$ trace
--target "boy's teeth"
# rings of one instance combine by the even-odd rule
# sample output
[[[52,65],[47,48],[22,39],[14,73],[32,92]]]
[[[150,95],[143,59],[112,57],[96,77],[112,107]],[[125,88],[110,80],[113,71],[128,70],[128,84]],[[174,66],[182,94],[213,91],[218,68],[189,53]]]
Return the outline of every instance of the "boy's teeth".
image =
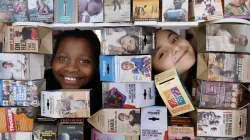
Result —
[[[78,79],[76,78],[64,77],[66,80],[75,81]]]

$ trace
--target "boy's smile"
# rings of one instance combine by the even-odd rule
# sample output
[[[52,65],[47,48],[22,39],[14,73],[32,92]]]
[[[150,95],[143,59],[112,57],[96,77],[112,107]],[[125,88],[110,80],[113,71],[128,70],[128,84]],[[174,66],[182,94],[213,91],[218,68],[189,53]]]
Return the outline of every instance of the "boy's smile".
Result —
[[[53,70],[55,77],[62,87],[62,88],[67,89],[78,89],[85,86],[85,85],[91,81],[95,72],[96,63],[95,65],[94,62],[93,57],[94,55],[91,49],[89,42],[84,39],[80,38],[76,38],[68,37],[61,41],[60,45],[52,64]],[[74,49],[71,48],[73,47]]]

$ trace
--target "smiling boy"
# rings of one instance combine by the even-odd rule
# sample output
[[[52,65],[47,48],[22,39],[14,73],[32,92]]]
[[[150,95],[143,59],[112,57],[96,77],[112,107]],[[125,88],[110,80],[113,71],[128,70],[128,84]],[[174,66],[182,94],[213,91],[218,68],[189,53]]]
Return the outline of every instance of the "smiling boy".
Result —
[[[249,1],[247,5],[246,2],[245,4],[246,0],[232,0],[232,2],[227,4],[225,8],[225,17],[232,16],[250,16],[250,10],[249,12],[250,6],[250,4]]]

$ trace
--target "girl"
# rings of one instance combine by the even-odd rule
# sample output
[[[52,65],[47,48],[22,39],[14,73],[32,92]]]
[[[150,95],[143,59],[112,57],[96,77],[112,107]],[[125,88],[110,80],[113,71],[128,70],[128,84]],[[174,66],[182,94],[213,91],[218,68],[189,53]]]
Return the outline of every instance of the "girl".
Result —
[[[99,67],[100,43],[96,35],[93,31],[86,31],[75,30],[71,31],[65,31],[60,34],[57,38],[53,52],[51,63],[53,67],[45,72],[45,77],[47,81],[47,90],[59,89],[63,88],[64,89],[92,89],[90,96],[90,101],[91,114],[92,114],[100,109],[102,105],[101,88],[101,84],[99,80]],[[91,125],[85,120],[85,130],[84,128],[85,139],[90,139],[90,133]]]

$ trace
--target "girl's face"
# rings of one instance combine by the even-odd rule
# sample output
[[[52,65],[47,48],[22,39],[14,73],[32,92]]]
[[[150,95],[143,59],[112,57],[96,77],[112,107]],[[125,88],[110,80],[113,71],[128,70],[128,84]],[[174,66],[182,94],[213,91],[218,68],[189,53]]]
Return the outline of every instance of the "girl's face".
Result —
[[[94,61],[93,56],[95,55],[91,49],[91,47],[88,41],[82,38],[76,38],[68,37],[64,39],[63,39],[60,44],[55,57],[52,64],[53,72],[55,76],[55,77],[62,87],[64,89],[78,89],[84,86],[92,80],[94,75],[96,72],[97,67]]]
[[[195,62],[195,53],[192,46],[191,45],[187,40],[181,37],[176,34],[169,31],[163,31],[161,30],[156,32],[156,51],[153,55],[153,65],[154,69],[158,72],[163,72],[170,69],[174,67],[176,67],[180,75],[187,71],[192,67]]]

